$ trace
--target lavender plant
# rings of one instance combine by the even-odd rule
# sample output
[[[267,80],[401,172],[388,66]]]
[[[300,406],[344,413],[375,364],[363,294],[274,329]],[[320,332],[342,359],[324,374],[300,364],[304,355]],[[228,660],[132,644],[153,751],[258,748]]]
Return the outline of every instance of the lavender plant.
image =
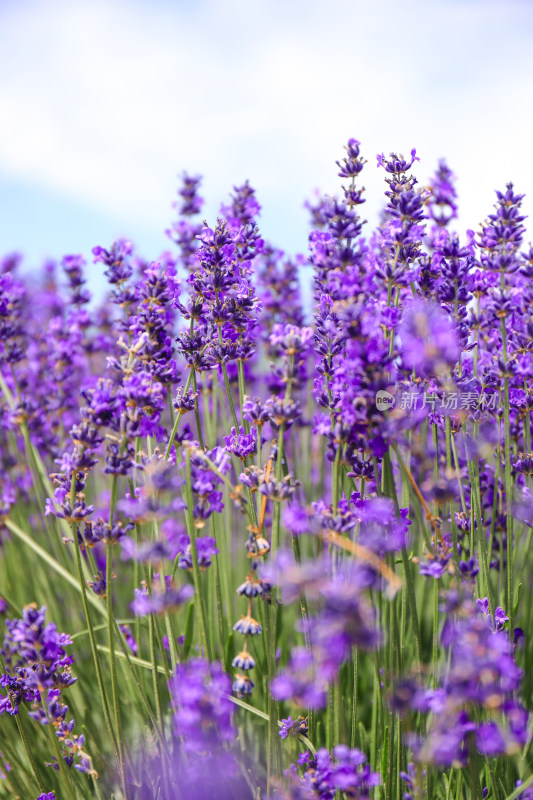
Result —
[[[373,233],[365,228],[362,145],[352,137],[338,162],[339,194],[310,205],[309,254],[290,257],[260,236],[258,199],[249,183],[236,187],[215,221],[201,223],[200,177],[184,174],[168,235],[173,249],[146,263],[126,239],[92,249],[110,289],[100,305],[86,292],[86,259],[72,254],[30,276],[18,255],[7,255],[0,263],[0,798],[143,800],[234,799],[511,800],[533,796],[531,540],[533,532],[532,453],[533,251],[525,242],[522,196],[508,183],[477,232],[457,233],[458,203],[452,170],[442,160],[429,185],[419,186],[417,152],[376,157],[385,178],[383,214]],[[305,308],[301,285],[313,281],[313,307]]]

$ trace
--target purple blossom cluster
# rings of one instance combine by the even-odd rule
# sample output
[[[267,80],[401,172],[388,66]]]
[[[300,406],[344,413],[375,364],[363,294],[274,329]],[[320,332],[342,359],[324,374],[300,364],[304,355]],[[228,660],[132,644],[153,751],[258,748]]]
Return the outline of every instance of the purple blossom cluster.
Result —
[[[337,745],[331,755],[326,748],[320,748],[312,758],[309,751],[298,758],[298,766],[293,764],[287,775],[289,785],[288,794],[283,793],[278,796],[282,798],[288,797],[292,800],[312,800],[316,798],[323,800],[333,800],[337,793],[342,793],[344,797],[356,800],[369,800],[375,787],[381,784],[380,774],[372,771],[368,765],[366,755],[357,749],[351,749],[344,745]],[[298,767],[303,770],[303,775],[299,774]]]
[[[55,623],[45,624],[46,607],[39,609],[33,604],[24,608],[22,619],[6,619],[7,632],[0,652],[4,669],[0,682],[4,692],[0,701],[0,712],[18,716],[21,704],[28,704],[30,717],[42,725],[50,725],[61,744],[61,754],[66,765],[86,773],[93,773],[90,757],[84,752],[85,735],[73,734],[74,718],[67,722],[68,707],[62,700],[62,692],[76,682],[77,678],[73,677],[70,668],[74,660],[64,648],[72,643],[69,635],[58,633]],[[55,754],[50,765],[59,770]]]

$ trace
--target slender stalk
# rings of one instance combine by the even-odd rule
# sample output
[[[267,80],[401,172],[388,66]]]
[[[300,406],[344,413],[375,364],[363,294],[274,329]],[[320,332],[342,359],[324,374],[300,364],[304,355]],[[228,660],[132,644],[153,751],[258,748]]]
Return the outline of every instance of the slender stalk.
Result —
[[[172,668],[174,673],[179,659],[176,643],[176,639],[173,628],[170,611],[166,608],[164,612],[165,627],[167,636]],[[159,568],[159,580],[162,593],[166,593],[166,586],[164,570],[164,564],[162,561]],[[154,523],[154,527],[157,529],[157,523]]]
[[[57,761],[59,770],[64,780],[63,786],[64,786],[71,800],[77,800],[72,782],[72,778],[67,770],[59,744],[58,740],[52,728],[51,723],[44,726],[47,730]],[[42,704],[45,715],[47,719],[50,719],[50,715],[46,701],[43,696],[42,700]]]
[[[224,609],[222,594],[221,575],[221,563],[224,559],[219,559],[219,555],[213,556],[213,563],[215,583],[215,596],[217,617],[220,642],[220,648],[221,656],[223,657],[224,646],[228,635],[228,625]],[[218,517],[214,514],[211,519],[211,526],[213,536],[217,542],[219,541],[217,527]],[[226,555],[229,557],[229,553]]]
[[[247,434],[251,433],[250,432],[250,423],[244,419],[243,412],[243,408],[245,392],[245,387],[244,364],[241,358],[237,360],[238,371],[239,393],[240,411],[241,419],[241,423],[244,427]]]
[[[111,681],[111,688],[115,721],[115,726],[122,788],[125,800],[129,797],[126,778],[124,748],[121,720],[120,701],[118,690],[116,662],[114,655],[114,635],[112,597],[112,584],[113,580],[112,567],[112,542],[108,542],[106,553],[106,608],[108,624],[108,642],[110,657]],[[112,478],[109,518],[109,527],[113,525],[114,514],[118,490],[118,477],[115,473]]]
[[[197,599],[200,616],[200,625],[204,650],[206,656],[209,660],[213,660],[213,656],[207,624],[207,618],[205,606],[205,600],[201,588],[200,572],[198,562],[198,556],[196,544],[196,529],[194,524],[193,511],[194,506],[192,494],[191,471],[191,454],[189,448],[186,451],[186,482],[185,486],[187,509],[188,531],[190,539],[193,570],[193,580]]]
[[[20,737],[30,764],[30,766],[34,776],[40,792],[45,793],[44,785],[31,750],[20,713],[18,713],[13,715],[15,718]],[[0,652],[0,666],[4,674],[6,671],[6,667],[2,656]]]
[[[93,624],[88,602],[86,587],[84,579],[76,525],[73,521],[72,528],[79,583],[82,597],[82,602],[86,619],[93,658],[97,677],[97,681],[100,695],[107,729],[113,748],[117,762],[120,761],[117,741],[111,719],[103,678],[97,644],[93,628]]]
[[[230,384],[226,366],[222,361],[221,365],[228,402],[232,419],[236,432],[239,430],[239,424],[235,408],[234,402],[232,397]],[[221,324],[218,324],[218,340],[221,345],[223,341],[222,339]]]
[[[150,653],[153,667],[152,670],[152,678],[154,698],[156,709],[157,722],[159,726],[162,727],[162,718],[161,703],[159,693],[159,688],[157,676],[157,662],[155,644],[155,626],[154,615],[150,614],[148,619],[149,625],[149,633]]]
[[[512,506],[513,502],[513,487],[511,475],[511,444],[510,421],[509,382],[507,367],[508,363],[507,334],[505,319],[501,320],[501,328],[503,351],[504,377],[504,446],[505,470],[504,468],[506,503],[506,524],[507,530],[506,553],[507,560],[506,569],[506,609],[509,620],[509,627],[510,635],[513,636],[514,596],[514,550]]]
[[[354,749],[356,746],[357,718],[358,706],[359,670],[359,656],[357,648],[353,648],[353,654],[352,658],[353,666],[353,687],[352,696],[351,719],[350,748]]]
[[[164,456],[165,460],[168,460],[179,426],[181,418],[183,415],[182,413],[178,412],[175,419],[169,439],[165,452]],[[185,393],[190,389],[190,385],[193,377],[193,372],[192,369],[189,373],[185,387]]]
[[[204,450],[204,443],[200,418],[198,399],[197,395],[194,400],[194,411],[197,429],[198,440],[200,445],[201,449]],[[193,386],[194,392],[197,393],[196,371],[193,366],[191,370]]]
[[[162,725],[159,728],[141,683],[134,667],[134,657],[129,655],[129,649],[122,633],[118,627],[118,624],[114,620],[116,637],[121,643],[123,652],[115,651],[115,656],[119,657],[123,657],[133,678],[138,694],[149,719],[162,747],[166,752],[166,745],[162,731]],[[162,671],[168,681],[169,676],[165,668],[157,665],[155,670],[152,663],[152,668],[155,673]],[[99,650],[105,653],[105,649],[98,645]]]
[[[476,459],[475,463],[469,459],[469,468],[471,484],[471,492],[473,497],[476,519],[476,528],[478,548],[478,556],[481,567],[481,583],[484,596],[488,596],[491,613],[494,613],[496,606],[496,597],[490,579],[488,551],[485,527],[483,522],[480,491],[479,468],[479,463]]]
[[[475,741],[473,734],[469,734],[469,741],[468,745],[469,757],[469,774],[471,782],[471,800],[480,800],[481,796],[479,784],[479,770],[477,752]]]
[[[339,465],[342,446],[340,442],[337,445],[337,449],[335,454],[335,458],[332,465],[332,510],[334,515],[336,515],[338,506],[339,494]]]
[[[171,386],[169,384],[167,387],[167,406],[168,408],[170,425],[173,427],[175,420],[172,398]]]

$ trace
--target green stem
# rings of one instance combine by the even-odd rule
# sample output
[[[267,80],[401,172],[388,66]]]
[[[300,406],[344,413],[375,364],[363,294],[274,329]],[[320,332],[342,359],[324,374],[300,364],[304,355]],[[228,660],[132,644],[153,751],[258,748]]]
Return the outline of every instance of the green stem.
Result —
[[[332,467],[332,510],[334,515],[336,515],[338,506],[339,492],[338,486],[339,482],[339,468],[341,449],[341,444],[339,441]]]
[[[106,607],[108,626],[108,643],[110,655],[111,681],[111,686],[119,760],[119,766],[124,797],[127,800],[128,796],[124,756],[124,746],[121,723],[120,702],[118,690],[116,662],[114,655],[114,635],[112,599],[112,583],[113,579],[112,570],[112,542],[108,542],[106,556]],[[109,518],[109,526],[112,527],[118,491],[118,477],[115,473],[112,478]]]
[[[358,704],[359,671],[359,663],[358,665],[359,657],[357,648],[353,648],[353,654],[352,658],[353,662],[353,686],[352,697],[351,720],[351,729],[350,748],[354,749],[356,746],[357,718]]]
[[[178,653],[176,645],[176,638],[173,630],[171,617],[169,609],[165,609],[163,616],[164,616],[166,633],[168,640],[172,669],[173,673],[175,673],[177,664],[179,661]],[[162,593],[166,594],[166,586],[164,570],[164,562],[161,562],[159,569],[159,580]],[[154,527],[155,539],[159,538],[158,524],[154,521]]]
[[[92,619],[87,598],[87,593],[83,573],[80,549],[78,540],[76,523],[72,522],[72,527],[79,583],[82,597],[82,602],[86,619],[93,658],[97,677],[97,681],[101,698],[107,730],[112,744],[117,762],[120,762],[118,747],[110,715],[103,679],[99,655],[93,627]]]
[[[165,460],[168,460],[170,452],[172,448],[174,441],[176,435],[178,430],[181,418],[184,415],[178,412],[175,420],[173,426],[165,452],[164,456]],[[193,370],[191,369],[190,373],[189,373],[185,387],[185,393],[189,390],[193,375]]]
[[[73,787],[71,782],[72,780],[70,775],[66,768],[57,737],[54,732],[51,724],[45,725],[56,756],[60,773],[62,775],[67,792],[71,800],[76,800]],[[42,702],[43,709],[46,717],[50,720],[50,714],[45,700],[43,696]]]
[[[175,420],[172,398],[171,387],[169,384],[167,387],[167,403],[169,414],[169,418],[171,426],[173,427]]]
[[[479,772],[477,752],[474,736],[473,734],[469,734],[469,773],[471,781],[471,800],[480,800],[479,781]]]
[[[198,397],[196,396],[194,400],[194,411],[197,429],[198,441],[202,450],[205,450],[199,411]],[[193,366],[191,370],[192,376],[193,388],[195,393],[197,393],[196,371]]]
[[[226,392],[232,419],[235,430],[237,433],[239,430],[239,424],[231,392],[231,389],[226,366],[223,362],[221,364]],[[223,341],[222,339],[221,326],[219,323],[218,328],[218,340],[221,345]]]
[[[194,506],[192,494],[191,471],[191,457],[190,450],[186,449],[186,482],[185,486],[187,509],[187,516],[191,549],[193,572],[193,580],[200,613],[200,625],[205,656],[210,660],[213,660],[213,656],[207,626],[207,618],[203,594],[201,590],[200,573],[198,562],[198,557],[196,543],[196,529],[194,524],[193,511]]]
[[[166,753],[166,745],[162,731],[162,727],[158,727],[156,720],[134,666],[135,657],[130,656],[128,645],[115,620],[114,622],[117,639],[121,642],[123,652],[115,651],[115,656],[124,658],[135,683],[139,697],[161,745]],[[155,673],[162,671],[168,681],[168,672],[157,664],[155,669],[152,662],[152,668]],[[98,650],[105,651],[105,649],[98,645]]]
[[[34,776],[40,792],[44,793],[45,791],[43,783],[29,744],[21,717],[20,713],[14,714],[14,715],[20,737],[22,742]],[[2,655],[0,653],[0,665],[3,673],[7,672]]]
[[[507,530],[506,553],[507,558],[506,573],[507,614],[509,618],[509,630],[511,637],[513,633],[513,614],[514,592],[513,578],[514,560],[513,521],[512,512],[513,490],[511,475],[511,457],[510,452],[511,444],[510,423],[509,380],[507,370],[508,361],[507,338],[505,319],[502,319],[501,327],[503,350],[504,378],[504,406],[505,468],[506,518]]]
[[[251,433],[250,432],[250,423],[244,419],[243,412],[243,408],[245,392],[245,387],[244,364],[242,360],[238,358],[237,362],[238,368],[239,392],[240,409],[241,419],[241,423],[244,427],[247,434]]]
[[[150,614],[148,618],[149,626],[149,634],[150,652],[152,663],[152,678],[154,698],[156,707],[156,713],[158,726],[162,728],[162,714],[157,675],[157,661],[155,643],[155,624],[154,615]]]

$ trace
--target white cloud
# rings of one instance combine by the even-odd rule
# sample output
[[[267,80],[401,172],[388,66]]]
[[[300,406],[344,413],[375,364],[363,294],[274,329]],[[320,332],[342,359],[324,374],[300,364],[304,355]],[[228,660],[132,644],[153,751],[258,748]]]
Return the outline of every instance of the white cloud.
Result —
[[[166,227],[178,172],[185,168],[206,174],[205,192],[214,202],[223,199],[231,185],[248,177],[258,189],[268,217],[289,229],[291,217],[302,222],[301,202],[317,186],[330,191],[336,187],[334,160],[342,156],[341,144],[351,135],[361,139],[369,163],[363,180],[374,196],[367,211],[373,213],[380,203],[383,176],[375,168],[374,152],[417,148],[423,160],[419,173],[426,178],[444,154],[460,179],[462,218],[472,226],[491,209],[493,190],[513,178],[518,189],[533,191],[533,165],[525,159],[533,117],[529,96],[533,64],[533,48],[528,48],[526,21],[531,19],[529,5],[521,2],[429,2],[425,0],[362,2],[345,0],[293,2],[212,1],[186,8],[168,3],[97,0],[22,2],[2,5],[0,24],[0,106],[4,122],[0,143],[0,170],[12,177],[29,180],[125,220],[160,229]]]

